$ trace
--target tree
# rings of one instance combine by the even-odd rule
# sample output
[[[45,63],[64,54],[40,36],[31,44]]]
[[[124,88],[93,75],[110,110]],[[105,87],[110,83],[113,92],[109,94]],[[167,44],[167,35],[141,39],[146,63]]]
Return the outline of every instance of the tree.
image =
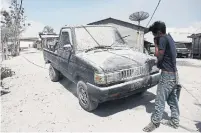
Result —
[[[8,43],[9,39],[13,38],[11,37],[14,36],[13,32],[11,30],[12,24],[12,20],[10,15],[9,12],[5,11],[1,11],[1,17],[3,18],[1,22],[2,26],[1,24],[1,46],[2,56],[2,60],[7,59],[8,57]]]
[[[25,29],[26,24],[25,23],[24,8],[22,6],[22,0],[21,1],[19,5],[17,1],[18,0],[12,0],[11,3],[10,10],[11,8],[10,15],[11,13],[12,23],[13,21],[12,25],[12,29],[14,34],[13,39],[14,44],[12,48],[12,52],[11,52],[13,56],[19,55],[19,47],[20,49],[19,43],[19,39],[20,35]]]
[[[55,32],[53,28],[49,26],[45,26],[43,29],[42,33],[49,34],[55,34]]]
[[[10,10],[8,11],[1,11],[1,15],[3,16],[3,20],[1,22],[1,33],[4,35],[1,35],[1,36],[3,40],[4,41],[0,41],[3,42],[4,47],[6,47],[8,41],[14,42],[11,48],[11,54],[14,56],[19,55],[19,40],[21,33],[25,30],[26,26],[28,26],[31,24],[26,24],[25,21],[26,17],[24,15],[24,8],[22,6],[22,0],[20,1],[20,5],[17,1],[18,0],[11,0]]]

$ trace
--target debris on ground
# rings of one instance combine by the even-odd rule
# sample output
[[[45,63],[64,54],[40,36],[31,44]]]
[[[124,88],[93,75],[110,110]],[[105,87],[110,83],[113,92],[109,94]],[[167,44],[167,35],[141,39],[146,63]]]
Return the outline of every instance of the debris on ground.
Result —
[[[8,90],[10,88],[5,88],[2,82],[2,80],[8,77],[10,77],[14,75],[16,73],[9,68],[7,67],[1,67],[1,69],[0,74],[1,72],[0,79],[0,86],[1,96],[7,94],[11,92]]]
[[[1,92],[1,96],[6,94],[10,93],[10,91],[6,90],[1,87],[0,88]]]
[[[1,80],[3,80],[5,78],[10,77],[16,73],[9,68],[7,67],[1,67]]]

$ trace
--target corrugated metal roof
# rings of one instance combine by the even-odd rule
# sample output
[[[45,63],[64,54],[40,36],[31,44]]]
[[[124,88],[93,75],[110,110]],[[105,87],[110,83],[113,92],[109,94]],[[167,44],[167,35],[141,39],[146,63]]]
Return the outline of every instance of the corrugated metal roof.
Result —
[[[77,28],[86,27],[109,27],[113,25],[107,25],[102,24],[98,25],[66,25],[61,28],[76,28],[79,27]]]
[[[187,37],[190,38],[201,37],[201,33],[197,33],[199,34],[193,34]]]
[[[101,23],[107,21],[112,21],[110,20],[115,21],[117,21],[123,24],[127,24],[131,26],[139,27],[144,29],[148,29],[142,26],[135,25],[135,24],[124,21],[120,20],[110,17],[105,19],[104,19],[93,22],[92,22],[86,25],[92,25]]]

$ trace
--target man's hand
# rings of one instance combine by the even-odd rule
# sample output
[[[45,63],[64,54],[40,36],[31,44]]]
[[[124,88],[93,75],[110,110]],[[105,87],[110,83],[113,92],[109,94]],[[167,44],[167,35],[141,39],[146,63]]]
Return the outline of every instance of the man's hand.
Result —
[[[158,47],[156,43],[155,46],[155,54],[154,54],[157,58],[158,54]]]

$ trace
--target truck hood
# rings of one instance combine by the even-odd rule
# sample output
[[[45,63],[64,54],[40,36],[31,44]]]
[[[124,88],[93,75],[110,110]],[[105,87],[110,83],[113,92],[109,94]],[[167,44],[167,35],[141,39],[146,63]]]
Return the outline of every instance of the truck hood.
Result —
[[[110,72],[125,69],[132,68],[132,67],[144,65],[147,60],[152,59],[154,58],[152,57],[147,55],[139,52],[134,51],[130,49],[126,49],[122,50],[101,50],[91,51],[86,53],[84,52],[77,54],[78,57],[88,62],[90,62],[101,68],[105,72]]]

